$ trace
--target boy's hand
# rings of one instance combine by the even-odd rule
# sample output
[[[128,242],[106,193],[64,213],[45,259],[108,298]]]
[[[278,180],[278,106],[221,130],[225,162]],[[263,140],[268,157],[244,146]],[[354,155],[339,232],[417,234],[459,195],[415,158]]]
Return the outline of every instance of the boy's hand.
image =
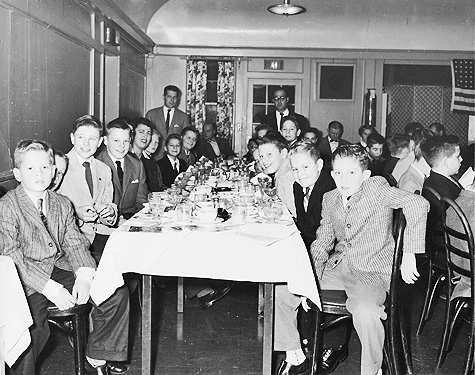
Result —
[[[113,207],[110,204],[104,203],[96,207],[96,211],[99,216],[104,219],[110,217],[114,215],[114,211]]]
[[[76,302],[78,305],[87,303],[89,299],[90,295],[90,289],[91,285],[85,280],[80,279],[76,279],[72,291],[72,297],[75,298]]]
[[[404,281],[408,284],[414,284],[417,280],[420,275],[417,270],[415,254],[407,253],[403,252],[402,261],[400,269],[401,269],[401,276]]]
[[[58,293],[52,302],[61,310],[66,310],[70,308],[74,307],[76,300],[69,292],[68,290],[63,287],[61,288],[60,288]]]
[[[86,222],[93,222],[97,219],[98,215],[95,209],[90,205],[85,205],[87,206],[82,206],[77,208],[76,212],[78,217],[83,221]]]
[[[308,303],[308,302],[307,298],[302,296],[303,297],[300,297],[302,308],[303,308],[305,312],[307,312],[311,309]]]

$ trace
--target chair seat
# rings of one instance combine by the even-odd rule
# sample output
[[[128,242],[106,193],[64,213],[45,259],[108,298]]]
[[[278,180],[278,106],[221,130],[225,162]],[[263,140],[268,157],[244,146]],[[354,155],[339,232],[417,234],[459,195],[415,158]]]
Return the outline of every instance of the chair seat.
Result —
[[[48,318],[52,318],[65,317],[71,316],[79,314],[86,314],[90,312],[91,306],[89,303],[85,303],[87,304],[78,305],[66,310],[61,310],[56,306],[50,306],[47,308],[48,314]]]
[[[346,304],[347,296],[344,290],[321,290],[320,294],[322,305],[322,311],[325,313],[335,314],[342,315],[350,315],[346,308]]]

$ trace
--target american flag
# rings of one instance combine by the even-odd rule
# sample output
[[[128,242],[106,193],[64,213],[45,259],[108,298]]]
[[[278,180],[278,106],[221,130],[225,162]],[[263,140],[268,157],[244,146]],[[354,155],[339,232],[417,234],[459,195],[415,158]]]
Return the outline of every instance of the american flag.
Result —
[[[475,89],[474,78],[475,60],[462,60],[456,59],[452,61],[452,74],[453,90],[451,110],[456,113],[460,113],[472,115],[475,115]]]

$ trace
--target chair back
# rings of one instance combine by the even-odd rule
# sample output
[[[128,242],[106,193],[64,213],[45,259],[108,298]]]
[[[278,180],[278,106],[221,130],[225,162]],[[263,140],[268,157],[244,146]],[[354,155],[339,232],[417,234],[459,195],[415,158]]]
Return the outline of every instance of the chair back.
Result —
[[[391,187],[397,187],[397,181],[391,173],[387,173],[382,176],[387,180],[387,181]]]
[[[455,273],[462,275],[470,279],[471,283],[472,300],[475,295],[475,263],[474,238],[472,229],[464,213],[458,204],[450,198],[444,197],[441,200],[441,212],[443,220],[444,236],[446,252],[447,267],[451,276]],[[448,223],[446,209],[450,208],[453,210],[460,221],[461,226],[456,226],[464,230],[462,231],[454,228],[454,223]]]
[[[392,273],[391,277],[390,288],[390,307],[391,313],[398,313],[400,288],[399,288],[401,281],[401,273],[400,268],[402,260],[403,250],[404,233],[406,225],[406,220],[401,208],[394,211],[393,226],[393,233],[395,240],[395,247],[393,259]]]

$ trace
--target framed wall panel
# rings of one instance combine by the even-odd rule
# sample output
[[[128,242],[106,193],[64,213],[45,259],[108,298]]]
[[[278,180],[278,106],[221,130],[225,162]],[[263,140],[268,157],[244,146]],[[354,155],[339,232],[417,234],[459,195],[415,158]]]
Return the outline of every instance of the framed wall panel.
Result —
[[[350,101],[354,100],[355,74],[355,64],[318,64],[318,79],[317,83],[318,87],[318,100],[345,100]]]

